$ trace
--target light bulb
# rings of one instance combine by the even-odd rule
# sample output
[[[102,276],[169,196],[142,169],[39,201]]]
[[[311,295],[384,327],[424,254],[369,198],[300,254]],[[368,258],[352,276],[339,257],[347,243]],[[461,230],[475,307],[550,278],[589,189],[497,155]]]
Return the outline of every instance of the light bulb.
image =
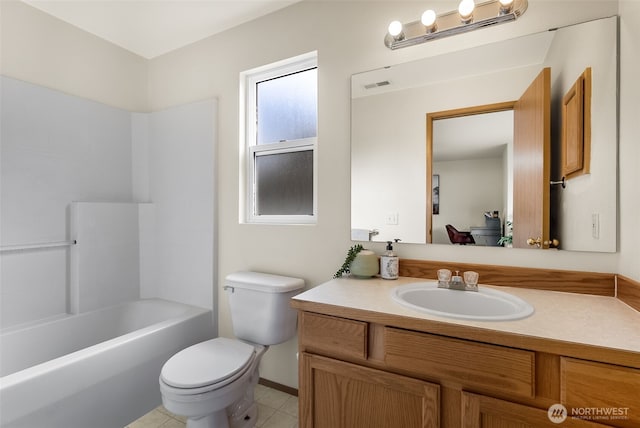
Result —
[[[431,32],[435,31],[436,27],[435,23],[436,21],[436,14],[433,10],[429,9],[424,12],[421,17],[421,22],[426,28],[427,32]]]
[[[500,13],[503,14],[509,13],[512,9],[513,5],[513,0],[499,0],[501,6],[500,9]]]
[[[389,34],[395,38],[401,36],[403,27],[401,22],[399,21],[392,21],[389,25],[388,30]]]
[[[475,5],[474,0],[462,0],[459,4],[458,11],[462,21],[466,23],[471,21],[473,12]]]

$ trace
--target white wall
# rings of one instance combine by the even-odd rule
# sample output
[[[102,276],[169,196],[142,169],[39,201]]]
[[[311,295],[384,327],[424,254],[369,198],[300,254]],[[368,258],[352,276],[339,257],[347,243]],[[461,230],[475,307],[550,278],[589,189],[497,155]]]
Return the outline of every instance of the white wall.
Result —
[[[225,275],[236,270],[253,269],[302,277],[310,287],[328,280],[342,262],[350,242],[350,76],[354,73],[489,42],[540,31],[553,27],[617,13],[617,1],[549,2],[532,0],[525,15],[517,22],[391,52],[382,44],[388,21],[395,18],[405,21],[416,20],[424,7],[423,2],[328,2],[306,1],[152,60],[149,69],[150,105],[154,108],[164,107],[212,96],[219,97],[219,213],[220,243],[218,280],[221,285]],[[314,50],[319,50],[319,165],[318,224],[314,226],[275,226],[239,224],[240,166],[238,132],[238,75],[242,71]],[[588,270],[595,271],[616,271],[619,255],[595,253],[511,251],[506,256],[503,249],[449,247],[401,244],[396,248],[401,257]],[[266,378],[289,385],[297,385],[296,343],[292,342],[272,348],[265,356],[262,374]],[[222,297],[219,305],[220,334],[226,336],[233,335],[227,302]],[[382,252],[384,244],[371,244],[372,248]],[[628,226],[637,233],[638,225],[629,220]],[[456,2],[448,2],[444,10],[455,8]]]
[[[551,66],[553,110],[557,116],[562,109],[562,98],[588,66],[592,68],[591,135],[590,173],[568,179],[566,189],[555,188],[559,196],[557,205],[559,222],[559,234],[551,237],[559,238],[563,249],[585,251],[616,251],[617,192],[610,192],[617,187],[617,161],[616,140],[611,137],[617,134],[616,108],[616,89],[617,69],[611,65],[616,64],[617,44],[616,22],[617,17],[583,24],[579,27],[569,27],[557,31],[545,65]],[[553,117],[557,121],[552,124],[552,140],[557,150],[552,154],[560,158],[561,125],[559,117]],[[600,217],[598,238],[592,235],[592,213]],[[559,170],[551,180],[559,180],[562,174]]]
[[[640,2],[632,0],[620,1],[620,75],[619,160],[619,259],[618,272],[631,278],[640,280],[640,225],[639,217],[640,209],[640,169],[640,133],[638,129],[638,101],[640,97],[640,82],[637,78],[640,74],[640,50],[638,46],[640,38]]]
[[[451,244],[445,228],[446,224],[451,224],[459,231],[470,231],[470,227],[485,227],[485,212],[499,211],[502,221],[504,221],[504,192],[503,185],[506,179],[502,158],[486,158],[480,159],[434,162],[433,167],[433,174],[440,174],[440,214],[432,216],[432,231],[433,243],[442,244]]]
[[[132,111],[144,111],[146,107],[146,98],[147,60],[136,55],[16,0],[1,0],[0,5],[0,41],[1,45],[0,70],[2,75],[12,77],[113,106]]]

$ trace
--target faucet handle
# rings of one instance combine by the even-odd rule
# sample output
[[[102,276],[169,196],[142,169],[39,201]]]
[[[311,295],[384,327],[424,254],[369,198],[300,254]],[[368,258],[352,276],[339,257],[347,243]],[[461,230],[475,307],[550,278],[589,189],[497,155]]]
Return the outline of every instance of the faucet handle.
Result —
[[[479,274],[477,272],[473,271],[467,271],[463,273],[464,279],[464,281],[467,287],[473,288],[477,288],[477,286],[479,278]]]
[[[447,283],[450,281],[451,277],[451,271],[448,269],[440,269],[437,271],[438,281],[443,283]]]

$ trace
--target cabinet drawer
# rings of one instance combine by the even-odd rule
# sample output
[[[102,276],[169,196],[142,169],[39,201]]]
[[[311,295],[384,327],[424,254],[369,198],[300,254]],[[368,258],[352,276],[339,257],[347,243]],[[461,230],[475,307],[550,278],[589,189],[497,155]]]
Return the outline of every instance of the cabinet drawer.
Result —
[[[591,415],[599,417],[598,421],[615,426],[628,427],[640,427],[640,370],[630,368],[563,357],[561,361],[561,401],[567,408],[570,415],[575,414],[588,419]]]
[[[411,374],[454,383],[465,389],[534,398],[535,360],[535,352],[455,339],[435,335],[408,331],[391,328],[385,328],[385,365]]]
[[[300,336],[301,344],[304,349],[320,354],[338,357],[365,359],[367,358],[367,348],[368,324],[364,322],[306,312],[302,312],[300,322]]]

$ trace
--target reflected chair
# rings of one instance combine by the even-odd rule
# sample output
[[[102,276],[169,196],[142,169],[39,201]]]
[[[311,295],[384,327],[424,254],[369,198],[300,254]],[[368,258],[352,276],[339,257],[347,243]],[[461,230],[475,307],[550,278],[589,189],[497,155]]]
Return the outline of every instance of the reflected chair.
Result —
[[[458,231],[456,228],[449,224],[445,226],[450,240],[452,244],[458,244],[462,245],[471,244],[475,244],[475,241],[473,237],[470,232]]]

